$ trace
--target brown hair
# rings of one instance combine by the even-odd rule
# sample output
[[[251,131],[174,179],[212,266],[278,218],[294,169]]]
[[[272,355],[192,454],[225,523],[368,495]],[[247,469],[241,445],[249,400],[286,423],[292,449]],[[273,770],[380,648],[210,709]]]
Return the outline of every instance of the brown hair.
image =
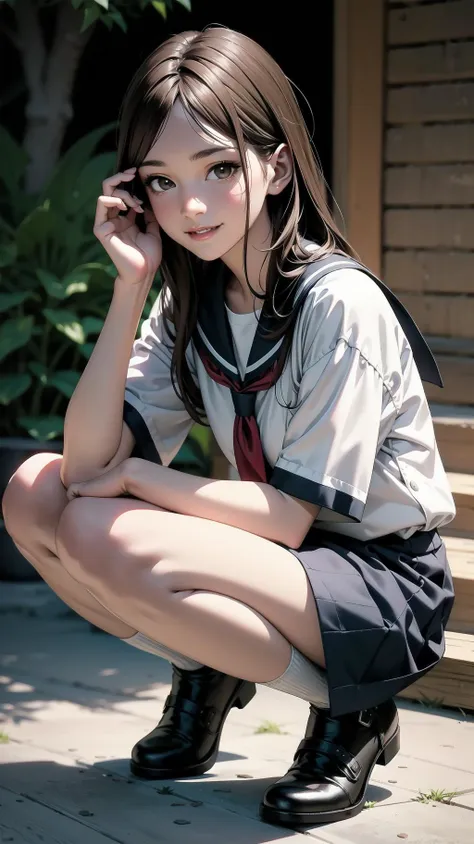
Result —
[[[118,150],[118,170],[139,166],[163,129],[176,98],[205,132],[205,123],[238,143],[241,161],[245,162],[245,144],[249,144],[264,158],[271,155],[282,142],[288,144],[293,162],[293,177],[281,194],[266,196],[273,229],[273,241],[269,250],[266,295],[262,296],[252,289],[246,273],[247,283],[267,311],[280,317],[278,327],[271,337],[285,336],[283,366],[290,346],[296,315],[291,303],[295,282],[308,263],[336,252],[354,256],[354,252],[337,227],[327,203],[324,178],[301,111],[290,83],[279,66],[261,46],[243,34],[221,26],[211,26],[201,32],[189,31],[170,37],[147,58],[132,79],[121,109]],[[174,327],[173,341],[172,376],[175,389],[194,421],[203,422],[202,399],[187,365],[185,353],[196,326],[200,284],[206,267],[202,261],[163,233],[163,260],[160,268],[166,315]],[[248,176],[243,166],[247,198],[247,207],[244,255],[248,255],[249,191]],[[303,247],[303,236],[316,243],[319,247],[311,253]]]

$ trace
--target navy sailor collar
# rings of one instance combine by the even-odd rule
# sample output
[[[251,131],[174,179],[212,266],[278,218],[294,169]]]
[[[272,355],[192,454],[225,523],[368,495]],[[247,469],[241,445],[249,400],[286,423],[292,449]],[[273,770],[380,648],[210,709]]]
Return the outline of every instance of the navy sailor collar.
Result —
[[[245,387],[261,376],[278,359],[283,340],[268,339],[268,333],[275,330],[278,319],[267,314],[262,310],[249,356],[245,378],[241,380],[235,358],[232,335],[225,305],[224,291],[227,274],[222,263],[222,268],[207,285],[199,304],[197,325],[193,338],[194,346],[205,353],[223,373],[238,385]],[[357,269],[369,275],[385,295],[391,306],[410,344],[419,373],[422,380],[443,387],[443,382],[435,359],[425,339],[408,311],[391,290],[363,264],[345,255],[334,254],[324,258],[315,260],[305,268],[296,285],[293,306],[298,309],[302,306],[310,290],[328,273],[341,269]]]

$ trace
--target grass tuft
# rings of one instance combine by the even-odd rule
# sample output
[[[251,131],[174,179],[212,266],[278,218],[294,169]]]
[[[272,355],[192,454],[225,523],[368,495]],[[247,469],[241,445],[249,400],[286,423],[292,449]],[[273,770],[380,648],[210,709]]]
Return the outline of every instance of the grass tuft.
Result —
[[[288,734],[281,730],[280,726],[276,722],[268,721],[261,722],[263,723],[254,731],[254,734],[259,734],[268,733],[279,734],[281,735]]]

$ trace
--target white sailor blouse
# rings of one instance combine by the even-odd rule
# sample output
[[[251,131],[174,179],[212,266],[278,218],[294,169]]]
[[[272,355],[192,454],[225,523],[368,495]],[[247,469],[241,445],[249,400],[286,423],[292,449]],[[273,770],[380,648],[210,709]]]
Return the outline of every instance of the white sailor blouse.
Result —
[[[362,264],[340,254],[309,264],[299,281],[293,305],[299,309],[287,362],[276,384],[255,394],[255,414],[266,464],[269,469],[268,482],[283,492],[321,506],[313,527],[368,540],[394,532],[407,539],[417,531],[439,528],[454,519],[454,503],[436,443],[432,419],[421,379],[443,386],[436,363],[418,328],[394,294]],[[125,387],[124,420],[130,427],[142,456],[168,466],[194,424],[172,386],[170,371],[172,348],[163,325],[161,293],[134,344]],[[273,326],[264,312],[260,315],[243,382],[237,367],[220,276],[207,288],[199,309],[198,326],[186,352],[188,366],[200,390],[208,422],[225,457],[236,468],[233,434],[236,412],[232,390],[210,378],[202,361],[205,354],[225,376],[244,387],[263,374],[278,358],[283,340],[269,341],[265,329]]]

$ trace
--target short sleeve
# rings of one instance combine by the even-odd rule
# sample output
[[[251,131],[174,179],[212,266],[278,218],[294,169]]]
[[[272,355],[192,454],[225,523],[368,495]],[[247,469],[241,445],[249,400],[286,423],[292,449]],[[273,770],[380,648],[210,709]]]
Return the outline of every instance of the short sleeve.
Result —
[[[379,447],[382,419],[396,414],[388,373],[393,369],[400,370],[400,359],[397,351],[392,311],[384,296],[366,276],[373,297],[369,304],[364,294],[365,280],[357,296],[356,271],[351,271],[353,287],[335,284],[320,294],[309,306],[311,313],[305,315],[307,348],[296,406],[286,431],[282,449],[275,464],[270,483],[281,491],[315,504],[328,511],[328,517],[340,521],[362,521],[376,455]]]
[[[173,345],[165,330],[162,309],[162,298],[160,293],[153,306],[149,318],[143,322],[140,338],[135,340],[129,364],[125,388],[123,419],[132,430],[137,446],[137,452],[146,459],[161,463],[166,466],[172,461],[189,433],[193,423],[183,403],[176,394],[171,379],[171,361]],[[192,358],[187,352],[187,359],[192,371]]]

